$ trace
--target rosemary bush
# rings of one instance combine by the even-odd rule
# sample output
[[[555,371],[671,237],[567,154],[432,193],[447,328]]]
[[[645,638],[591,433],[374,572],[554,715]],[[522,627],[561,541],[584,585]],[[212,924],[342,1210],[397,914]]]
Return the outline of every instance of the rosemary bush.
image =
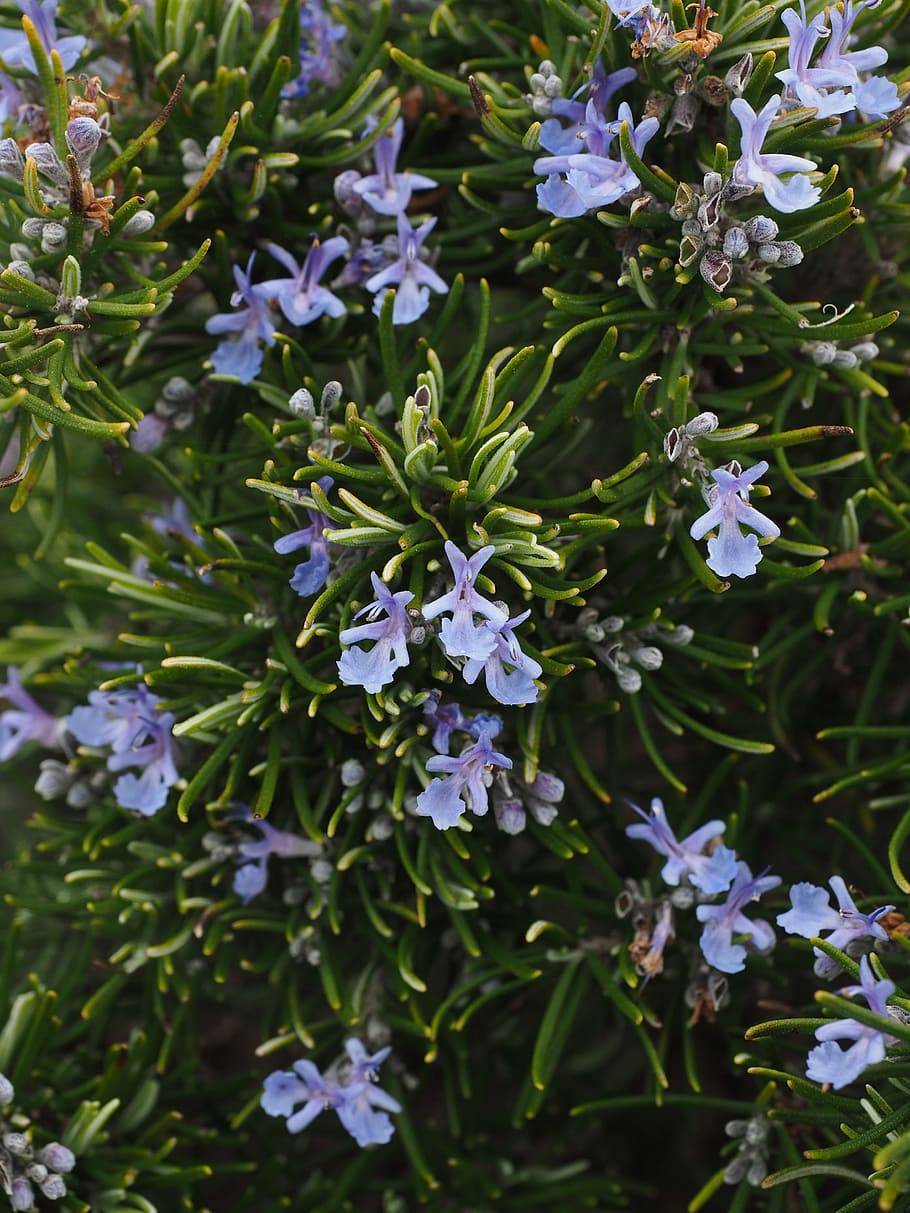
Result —
[[[0,750],[5,791],[0,870],[0,1206],[79,1213],[608,1210],[910,1211],[910,933],[908,696],[910,497],[906,408],[910,123],[910,0],[643,2],[639,0],[83,0],[20,0],[0,7],[0,483],[4,487]]]

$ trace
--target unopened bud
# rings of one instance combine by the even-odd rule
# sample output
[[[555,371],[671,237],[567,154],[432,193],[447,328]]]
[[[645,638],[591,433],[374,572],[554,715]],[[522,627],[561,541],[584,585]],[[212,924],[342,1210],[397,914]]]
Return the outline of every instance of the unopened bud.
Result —
[[[688,422],[685,427],[686,433],[692,437],[699,437],[711,433],[718,428],[719,422],[717,415],[712,412],[702,412]]]
[[[723,179],[720,173],[711,170],[705,173],[703,180],[703,191],[706,196],[712,196],[719,193],[723,186]]]
[[[660,668],[663,663],[663,654],[660,649],[655,646],[642,646],[632,651],[632,655],[637,664],[647,671],[654,671]]]
[[[65,245],[67,238],[67,229],[64,225],[54,222],[49,222],[44,224],[41,234],[41,248],[44,253],[54,253]]]
[[[757,244],[763,244],[775,239],[780,231],[778,225],[772,218],[762,215],[751,217],[744,225],[744,229],[750,241]]]
[[[859,359],[852,351],[838,350],[833,361],[833,366],[843,369],[855,369],[859,363]]]
[[[289,410],[294,417],[305,420],[315,419],[316,411],[312,394],[307,388],[301,388],[294,392],[288,403]]]
[[[0,141],[0,174],[11,177],[19,181],[23,179],[24,159],[21,150],[15,140],[11,138],[5,138]]]
[[[62,1177],[57,1174],[50,1174],[40,1186],[40,1190],[45,1197],[50,1200],[58,1200],[65,1196],[67,1191],[66,1184]]]
[[[768,264],[775,264],[780,261],[781,257],[780,245],[773,243],[766,243],[760,245],[757,251],[759,259]]]
[[[34,1207],[34,1193],[31,1185],[27,1179],[21,1177],[14,1180],[9,1191],[9,1197],[11,1208],[19,1213],[29,1213]]]
[[[626,693],[633,694],[637,693],[641,690],[642,682],[641,674],[636,670],[629,667],[623,667],[617,671],[616,677],[620,689]]]
[[[514,798],[494,799],[494,813],[497,825],[503,832],[512,835],[516,835],[522,832],[526,827],[526,815],[521,800]]]
[[[321,396],[321,406],[324,411],[328,411],[338,403],[342,396],[343,392],[343,388],[341,383],[337,381],[330,381],[324,387]]]
[[[789,240],[776,242],[776,246],[780,253],[778,264],[782,267],[788,268],[798,265],[803,261],[804,257],[803,251],[799,244],[794,241]]]
[[[128,238],[134,238],[142,235],[149,231],[155,224],[155,215],[147,209],[141,209],[131,216],[123,228],[121,234]]]
[[[353,787],[359,784],[364,780],[366,772],[364,766],[356,759],[348,759],[342,764],[341,771],[341,781],[343,786],[347,788]]]
[[[0,1106],[10,1105],[13,1101],[15,1097],[15,1090],[13,1085],[5,1075],[0,1074]]]
[[[66,142],[69,149],[76,158],[80,168],[85,168],[90,163],[102,140],[105,133],[99,124],[92,118],[84,116],[75,118],[68,123],[65,133]]]
[[[342,207],[350,213],[359,211],[363,205],[363,200],[353,187],[361,180],[361,174],[355,170],[348,170],[335,177],[333,184],[333,189],[336,200]]]
[[[38,1156],[39,1160],[52,1170],[61,1173],[68,1173],[73,1170],[76,1164],[76,1156],[70,1149],[58,1142],[52,1142],[41,1150]]]
[[[743,227],[730,227],[725,234],[723,244],[723,252],[735,260],[739,260],[747,256],[749,251],[749,239]]]
[[[879,353],[879,348],[875,343],[870,341],[857,344],[852,347],[852,351],[861,362],[869,361],[878,357]]]

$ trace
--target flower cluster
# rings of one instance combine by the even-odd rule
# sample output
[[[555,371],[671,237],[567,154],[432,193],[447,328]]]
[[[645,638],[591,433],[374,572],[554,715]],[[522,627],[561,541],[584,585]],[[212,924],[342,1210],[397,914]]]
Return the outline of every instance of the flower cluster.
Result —
[[[370,1056],[359,1039],[352,1038],[344,1042],[347,1058],[336,1070],[324,1076],[313,1062],[304,1059],[295,1063],[292,1071],[275,1071],[265,1079],[261,1105],[268,1115],[285,1118],[289,1133],[296,1134],[307,1128],[323,1111],[334,1110],[344,1127],[361,1147],[388,1142],[395,1132],[389,1114],[401,1111],[399,1102],[376,1084],[379,1068],[392,1051],[386,1046]]]
[[[649,815],[631,805],[643,820],[627,827],[626,832],[630,837],[649,843],[666,861],[661,872],[664,882],[672,887],[688,884],[695,890],[699,903],[696,907],[696,917],[703,925],[699,944],[706,961],[720,973],[733,974],[744,970],[747,952],[769,953],[775,946],[774,930],[764,920],[747,918],[745,908],[781,883],[780,877],[761,874],[755,878],[746,862],[737,859],[735,852],[717,841],[724,832],[725,824],[719,820],[709,821],[682,840],[677,839],[666,818],[661,800],[654,798]],[[726,892],[724,902],[711,904],[710,899]]]
[[[123,808],[135,811],[145,816],[153,815],[165,805],[169,790],[180,778],[175,764],[176,748],[172,733],[175,715],[160,710],[160,700],[141,683],[131,689],[109,692],[95,691],[90,694],[88,704],[74,709],[66,719],[66,728],[81,745],[111,750],[107,759],[108,770],[118,774],[113,790],[117,803]],[[137,774],[129,768],[137,768],[141,773]]]
[[[76,1166],[76,1157],[68,1147],[55,1140],[35,1151],[30,1134],[13,1129],[2,1113],[2,1109],[9,1109],[16,1097],[14,1085],[0,1073],[0,1179],[11,1208],[19,1213],[35,1213],[37,1195],[54,1202],[67,1197],[66,1177]]]

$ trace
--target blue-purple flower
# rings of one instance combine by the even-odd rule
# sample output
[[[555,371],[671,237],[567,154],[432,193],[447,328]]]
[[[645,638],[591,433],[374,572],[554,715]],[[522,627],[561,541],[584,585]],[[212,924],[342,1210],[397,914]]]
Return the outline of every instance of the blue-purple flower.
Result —
[[[829,11],[831,30],[830,36],[817,62],[821,69],[846,76],[851,82],[856,108],[871,117],[883,117],[900,106],[900,98],[897,86],[885,77],[863,76],[887,62],[888,54],[884,48],[876,46],[859,50],[848,50],[854,24],[860,13],[879,4],[881,0],[844,0],[842,6],[832,6]]]
[[[339,675],[344,685],[364,687],[370,693],[377,693],[392,680],[396,671],[408,665],[409,657],[407,645],[410,629],[406,608],[415,595],[409,591],[391,592],[375,572],[371,572],[371,581],[377,598],[357,612],[355,619],[366,617],[368,622],[344,629],[339,635],[340,643],[348,646],[337,663]],[[359,647],[360,641],[374,641],[370,650]]]
[[[631,141],[636,154],[641,156],[646,145],[659,128],[658,119],[648,117],[635,126],[630,107],[625,103],[620,104],[617,121],[608,121],[593,99],[586,105],[584,121],[579,123],[577,133],[580,151],[538,158],[534,165],[534,173],[546,176],[546,181],[537,185],[537,195],[540,208],[562,218],[577,217],[591,210],[609,205],[639,186],[640,182],[621,154],[618,160],[610,157],[610,148],[623,122],[628,124]]]
[[[10,667],[7,671],[7,681],[0,684],[0,701],[11,705],[0,712],[0,762],[5,762],[14,756],[22,746],[31,741],[37,742],[45,748],[55,749],[60,747],[63,724],[43,708],[24,688],[16,668]]]
[[[781,15],[790,35],[788,68],[775,74],[786,86],[785,97],[796,101],[802,105],[815,108],[819,118],[851,112],[856,106],[849,90],[852,80],[848,72],[809,66],[818,41],[828,35],[826,12],[820,12],[809,22],[805,8],[805,0],[800,0],[800,10],[789,9]]]
[[[257,289],[263,297],[276,301],[289,322],[298,327],[306,326],[325,315],[336,319],[346,312],[345,304],[326,287],[321,285],[321,280],[330,265],[349,251],[348,239],[337,235],[323,242],[314,238],[301,265],[289,252],[271,241],[265,245],[268,252],[288,270],[290,277],[265,280]]]
[[[640,38],[649,21],[653,20],[660,16],[659,10],[648,0],[607,0],[607,6],[612,14],[616,17],[620,26],[631,28],[635,34],[636,38]]]
[[[720,972],[732,974],[744,970],[747,951],[767,953],[775,946],[775,935],[772,927],[764,920],[747,918],[743,911],[751,902],[758,901],[764,894],[780,885],[781,877],[765,875],[754,877],[748,865],[739,860],[734,880],[723,903],[718,905],[699,905],[696,909],[696,918],[705,925],[699,941],[701,950],[707,962]],[[743,939],[744,943],[734,942],[734,938]]]
[[[881,1062],[894,1038],[883,1031],[851,1019],[839,1019],[816,1028],[815,1036],[822,1043],[814,1047],[808,1055],[806,1073],[813,1081],[840,1089],[856,1080],[868,1066]],[[860,962],[860,984],[846,987],[839,992],[850,997],[863,995],[871,1012],[884,1017],[888,1016],[887,1000],[895,992],[895,984],[889,980],[877,980],[872,972],[868,957],[864,956]],[[837,1042],[841,1040],[853,1042],[845,1050]]]
[[[647,843],[666,859],[660,875],[667,885],[676,887],[685,880],[705,894],[712,895],[726,891],[734,879],[737,869],[735,852],[719,843],[706,852],[709,843],[720,838],[726,828],[722,820],[710,820],[682,840],[677,839],[667,820],[662,802],[659,798],[652,798],[649,815],[630,802],[630,806],[643,820],[626,827],[626,834],[630,837]]]
[[[106,764],[111,772],[122,772],[114,783],[114,795],[120,807],[136,811],[146,816],[152,815],[164,806],[169,790],[180,778],[175,763],[175,744],[172,731],[175,720],[174,714],[160,711],[158,698],[139,683],[134,689],[109,692],[91,692],[88,706],[76,707],[64,723],[80,744],[112,749]],[[139,768],[139,775],[129,768]]]
[[[275,344],[274,317],[270,308],[268,295],[262,290],[262,285],[253,285],[252,270],[255,257],[254,252],[248,260],[246,271],[236,264],[233,268],[236,289],[229,300],[236,311],[212,315],[206,322],[206,331],[211,335],[232,334],[229,338],[219,343],[212,355],[212,363],[215,373],[234,376],[245,384],[252,382],[260,371],[263,360],[262,343],[270,347]]]
[[[581,150],[587,102],[593,103],[597,112],[605,116],[608,104],[615,92],[637,78],[636,70],[630,66],[608,74],[599,58],[594,65],[592,79],[583,84],[576,92],[572,99],[558,98],[553,100],[550,107],[553,113],[569,120],[570,126],[565,126],[555,117],[547,118],[541,126],[539,140],[541,147],[555,156],[566,155]],[[585,96],[585,100],[578,100],[580,96]]]
[[[437,829],[447,829],[456,825],[468,807],[476,816],[484,816],[488,810],[488,784],[491,780],[493,768],[511,769],[512,761],[506,756],[494,750],[490,733],[481,729],[478,739],[457,757],[436,754],[427,761],[426,770],[431,773],[439,773],[444,777],[433,779],[427,787],[417,798],[416,811],[418,815],[430,817]]]
[[[467,716],[459,704],[452,702],[443,703],[440,690],[433,689],[423,705],[423,713],[428,722],[433,726],[432,744],[437,753],[449,755],[452,732],[463,732],[475,738],[479,737],[481,729],[485,731],[491,739],[495,739],[502,730],[503,723],[501,717],[488,713],[477,713],[472,716]]]
[[[541,665],[522,651],[515,635],[515,629],[529,617],[531,612],[527,610],[517,617],[500,622],[485,620],[481,626],[494,638],[494,647],[485,658],[474,657],[467,660],[462,671],[465,681],[471,686],[483,671],[488,692],[501,704],[517,706],[535,703],[540,693],[534,681],[543,673]]]
[[[850,955],[858,955],[860,951],[869,951],[876,940],[886,942],[889,937],[879,920],[896,908],[892,905],[881,906],[867,915],[859,910],[840,876],[832,876],[829,881],[839,907],[835,910],[830,903],[830,895],[825,889],[806,882],[797,883],[790,889],[791,909],[777,916],[777,924],[790,934],[795,934],[807,939],[824,937],[827,932],[827,942]],[[819,949],[815,949],[815,973],[821,977],[832,977],[842,970],[837,962]]]
[[[774,522],[749,504],[749,489],[768,469],[767,461],[761,461],[749,469],[736,474],[724,468],[714,469],[711,474],[715,482],[707,498],[708,510],[691,525],[690,534],[693,539],[700,540],[711,530],[717,530],[717,535],[709,540],[707,565],[719,577],[736,576],[744,579],[754,574],[763,556],[755,534],[743,534],[740,527],[744,526],[765,537],[776,538],[781,532]]]
[[[321,0],[301,0],[300,22],[301,38],[298,75],[283,88],[282,97],[294,99],[307,95],[314,81],[330,86],[336,83],[337,68],[334,45],[347,36],[347,27],[332,21]]]
[[[424,259],[423,244],[437,222],[435,217],[427,220],[414,230],[405,214],[400,212],[397,219],[399,254],[394,262],[369,278],[365,283],[366,289],[375,294],[374,311],[377,315],[381,312],[386,290],[391,287],[396,288],[392,317],[394,324],[408,324],[418,319],[428,308],[430,291],[443,294],[448,292],[448,286]]]
[[[329,547],[323,531],[331,525],[331,520],[317,510],[308,508],[309,525],[279,538],[273,545],[275,552],[284,555],[306,548],[309,554],[307,560],[297,564],[288,584],[302,597],[308,597],[320,591],[325,584],[330,566]],[[328,493],[334,482],[331,477],[322,477],[317,482],[324,493]]]
[[[245,839],[236,846],[236,861],[238,865],[232,885],[234,891],[246,905],[266,888],[268,877],[268,862],[271,856],[282,858],[316,858],[322,850],[317,843],[271,825],[268,821],[255,817],[247,807],[239,806],[230,812],[228,820],[246,825],[260,836],[256,839]]]
[[[445,614],[440,631],[440,640],[448,657],[463,657],[484,661],[496,648],[496,634],[482,625],[488,622],[499,628],[507,622],[507,614],[499,607],[482,596],[475,588],[477,575],[495,552],[494,545],[486,545],[467,558],[450,540],[445,542],[445,551],[456,582],[453,589],[436,599],[424,604],[422,614],[428,621]],[[480,617],[480,624],[475,619],[475,615]]]
[[[285,1118],[289,1132],[299,1133],[316,1119],[324,1110],[335,1110],[342,1124],[361,1146],[388,1143],[395,1131],[388,1114],[401,1111],[399,1102],[376,1085],[379,1067],[391,1051],[386,1047],[370,1057],[359,1040],[351,1039],[346,1042],[347,1064],[339,1078],[324,1077],[314,1063],[304,1059],[295,1063],[292,1071],[275,1071],[266,1078],[260,1104],[268,1115]]]
[[[383,215],[396,216],[404,211],[410,202],[413,191],[434,188],[438,183],[433,179],[409,170],[397,171],[397,161],[404,135],[404,120],[399,118],[383,133],[374,146],[375,173],[362,177],[351,185],[354,192],[375,211]],[[378,122],[372,117],[366,128],[368,132],[374,130]]]
[[[54,50],[58,51],[64,71],[69,71],[74,67],[86,44],[86,38],[80,35],[58,37],[56,25],[56,13],[59,0],[16,0],[19,8],[33,23],[43,47],[48,55]],[[32,51],[24,31],[2,28],[0,32],[0,58],[7,67],[23,69],[33,74],[38,74]]]
[[[817,168],[816,163],[805,158],[786,154],[764,153],[762,147],[770,129],[771,124],[781,107],[782,96],[776,94],[757,114],[744,98],[733,99],[730,107],[741,128],[741,152],[733,170],[733,180],[737,185],[762,188],[766,199],[773,208],[784,213],[789,213],[812,207],[819,199],[822,193],[805,174]],[[791,174],[786,181],[782,180],[782,174]]]

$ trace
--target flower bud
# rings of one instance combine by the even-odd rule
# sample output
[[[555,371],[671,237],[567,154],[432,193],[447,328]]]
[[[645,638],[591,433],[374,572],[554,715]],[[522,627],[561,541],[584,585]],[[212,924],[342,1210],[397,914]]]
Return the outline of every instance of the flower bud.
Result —
[[[371,839],[378,841],[384,841],[391,837],[394,831],[394,823],[392,819],[388,814],[382,813],[375,818],[371,824],[369,832]]]
[[[536,797],[529,796],[527,802],[527,807],[536,823],[547,828],[557,818],[558,812],[554,804]]]
[[[26,149],[26,157],[34,161],[39,172],[51,179],[55,184],[68,189],[69,185],[69,175],[52,144],[40,142],[29,145]]]
[[[620,632],[624,626],[624,621],[622,617],[613,615],[602,619],[601,623],[607,633],[614,634]]]
[[[58,1142],[52,1142],[41,1150],[38,1156],[39,1160],[51,1170],[64,1174],[72,1171],[76,1164],[76,1157],[70,1149]]]
[[[322,884],[328,883],[334,872],[334,867],[329,861],[322,859],[316,859],[310,865],[310,873],[312,877],[317,883]]]
[[[58,251],[65,245],[67,238],[67,229],[64,225],[54,222],[49,222],[44,224],[41,234],[41,248],[44,253],[53,253]]]
[[[47,1167],[39,1163],[33,1163],[26,1168],[26,1177],[34,1183],[43,1183],[47,1178],[49,1173]]]
[[[84,169],[89,165],[105,134],[101,126],[92,118],[85,116],[72,119],[66,127],[65,136],[67,145],[71,153],[75,156],[80,168]]]
[[[660,668],[663,662],[663,654],[661,650],[655,646],[642,646],[632,651],[632,656],[636,663],[646,670],[650,671],[654,671]]]
[[[349,788],[353,787],[359,784],[364,780],[366,773],[364,766],[356,759],[348,759],[341,765],[341,782],[344,787]]]
[[[11,177],[19,181],[23,179],[24,159],[21,150],[15,140],[11,138],[5,138],[0,141],[0,174]]]
[[[2,1141],[4,1147],[10,1154],[18,1157],[22,1157],[30,1153],[30,1145],[28,1137],[25,1134],[14,1132],[4,1134]]]
[[[779,232],[778,224],[772,219],[762,214],[751,218],[744,224],[744,229],[750,241],[757,244],[763,244],[775,239]]]
[[[803,251],[799,244],[794,241],[789,240],[776,242],[776,246],[780,254],[778,261],[779,266],[790,268],[799,264],[803,261],[804,256]]]
[[[820,366],[828,365],[834,362],[838,352],[837,346],[833,342],[820,341],[807,343],[803,348],[810,356],[815,365]]]
[[[321,408],[326,412],[333,408],[341,399],[343,392],[343,388],[340,382],[336,381],[331,381],[324,386],[321,396]]]
[[[703,191],[705,195],[709,197],[720,193],[723,186],[723,179],[720,173],[711,170],[705,173],[703,180]]]
[[[50,1200],[58,1200],[65,1196],[67,1191],[65,1182],[60,1175],[51,1173],[40,1186],[40,1190],[45,1197]]]
[[[155,215],[147,209],[141,209],[132,216],[123,227],[121,234],[127,238],[135,238],[145,234],[155,225]]]
[[[698,437],[706,435],[713,432],[718,428],[719,422],[717,415],[712,412],[706,411],[699,414],[688,422],[685,427],[685,433],[692,437]]]
[[[363,200],[353,187],[361,180],[361,174],[355,170],[346,170],[334,178],[333,189],[336,200],[348,213],[357,213],[363,206]]]
[[[766,243],[760,245],[757,251],[759,259],[768,264],[775,264],[780,261],[781,257],[780,245],[773,243]]]
[[[637,693],[641,690],[642,682],[641,674],[638,671],[628,667],[618,669],[616,676],[620,689],[626,693],[631,694]]]
[[[498,828],[507,834],[516,835],[522,832],[526,827],[526,815],[521,800],[514,798],[496,799],[494,801],[494,814]]]
[[[715,250],[709,250],[702,259],[699,267],[701,275],[707,284],[719,293],[723,292],[729,284],[732,278],[732,263],[729,257],[722,253]]]
[[[563,780],[551,773],[543,771],[538,771],[534,779],[528,786],[528,792],[535,797],[551,803],[560,803],[564,797],[565,787]]]
[[[73,773],[67,764],[55,759],[45,759],[40,762],[40,772],[34,788],[35,792],[45,800],[52,800],[64,796],[68,791],[73,781]],[[0,1103],[7,1102],[2,1099],[2,1093],[0,1093]]]
[[[42,235],[45,225],[45,220],[35,217],[28,217],[22,224],[21,231],[22,235],[28,239],[40,239]]]
[[[294,418],[309,420],[315,419],[316,413],[312,392],[305,388],[301,388],[294,392],[288,403],[289,410]]]
[[[861,362],[869,361],[878,357],[879,353],[879,348],[875,343],[870,341],[857,344],[852,347],[852,351]]]
[[[5,1075],[0,1074],[0,1106],[10,1105],[13,1101],[15,1097],[15,1090],[13,1085]]]
[[[14,260],[9,263],[7,268],[19,276],[31,281],[35,281],[35,273],[28,261]]]
[[[833,366],[843,369],[855,369],[859,364],[859,359],[852,351],[838,350],[833,361]]]
[[[666,643],[679,647],[683,647],[689,644],[694,637],[694,631],[689,625],[679,625],[663,633],[662,640]]]
[[[730,227],[725,234],[723,244],[723,253],[736,260],[746,257],[749,251],[749,239],[743,227]]]
[[[19,1213],[30,1213],[34,1208],[34,1193],[31,1185],[26,1178],[18,1178],[13,1181],[9,1193],[9,1197],[11,1208]]]

